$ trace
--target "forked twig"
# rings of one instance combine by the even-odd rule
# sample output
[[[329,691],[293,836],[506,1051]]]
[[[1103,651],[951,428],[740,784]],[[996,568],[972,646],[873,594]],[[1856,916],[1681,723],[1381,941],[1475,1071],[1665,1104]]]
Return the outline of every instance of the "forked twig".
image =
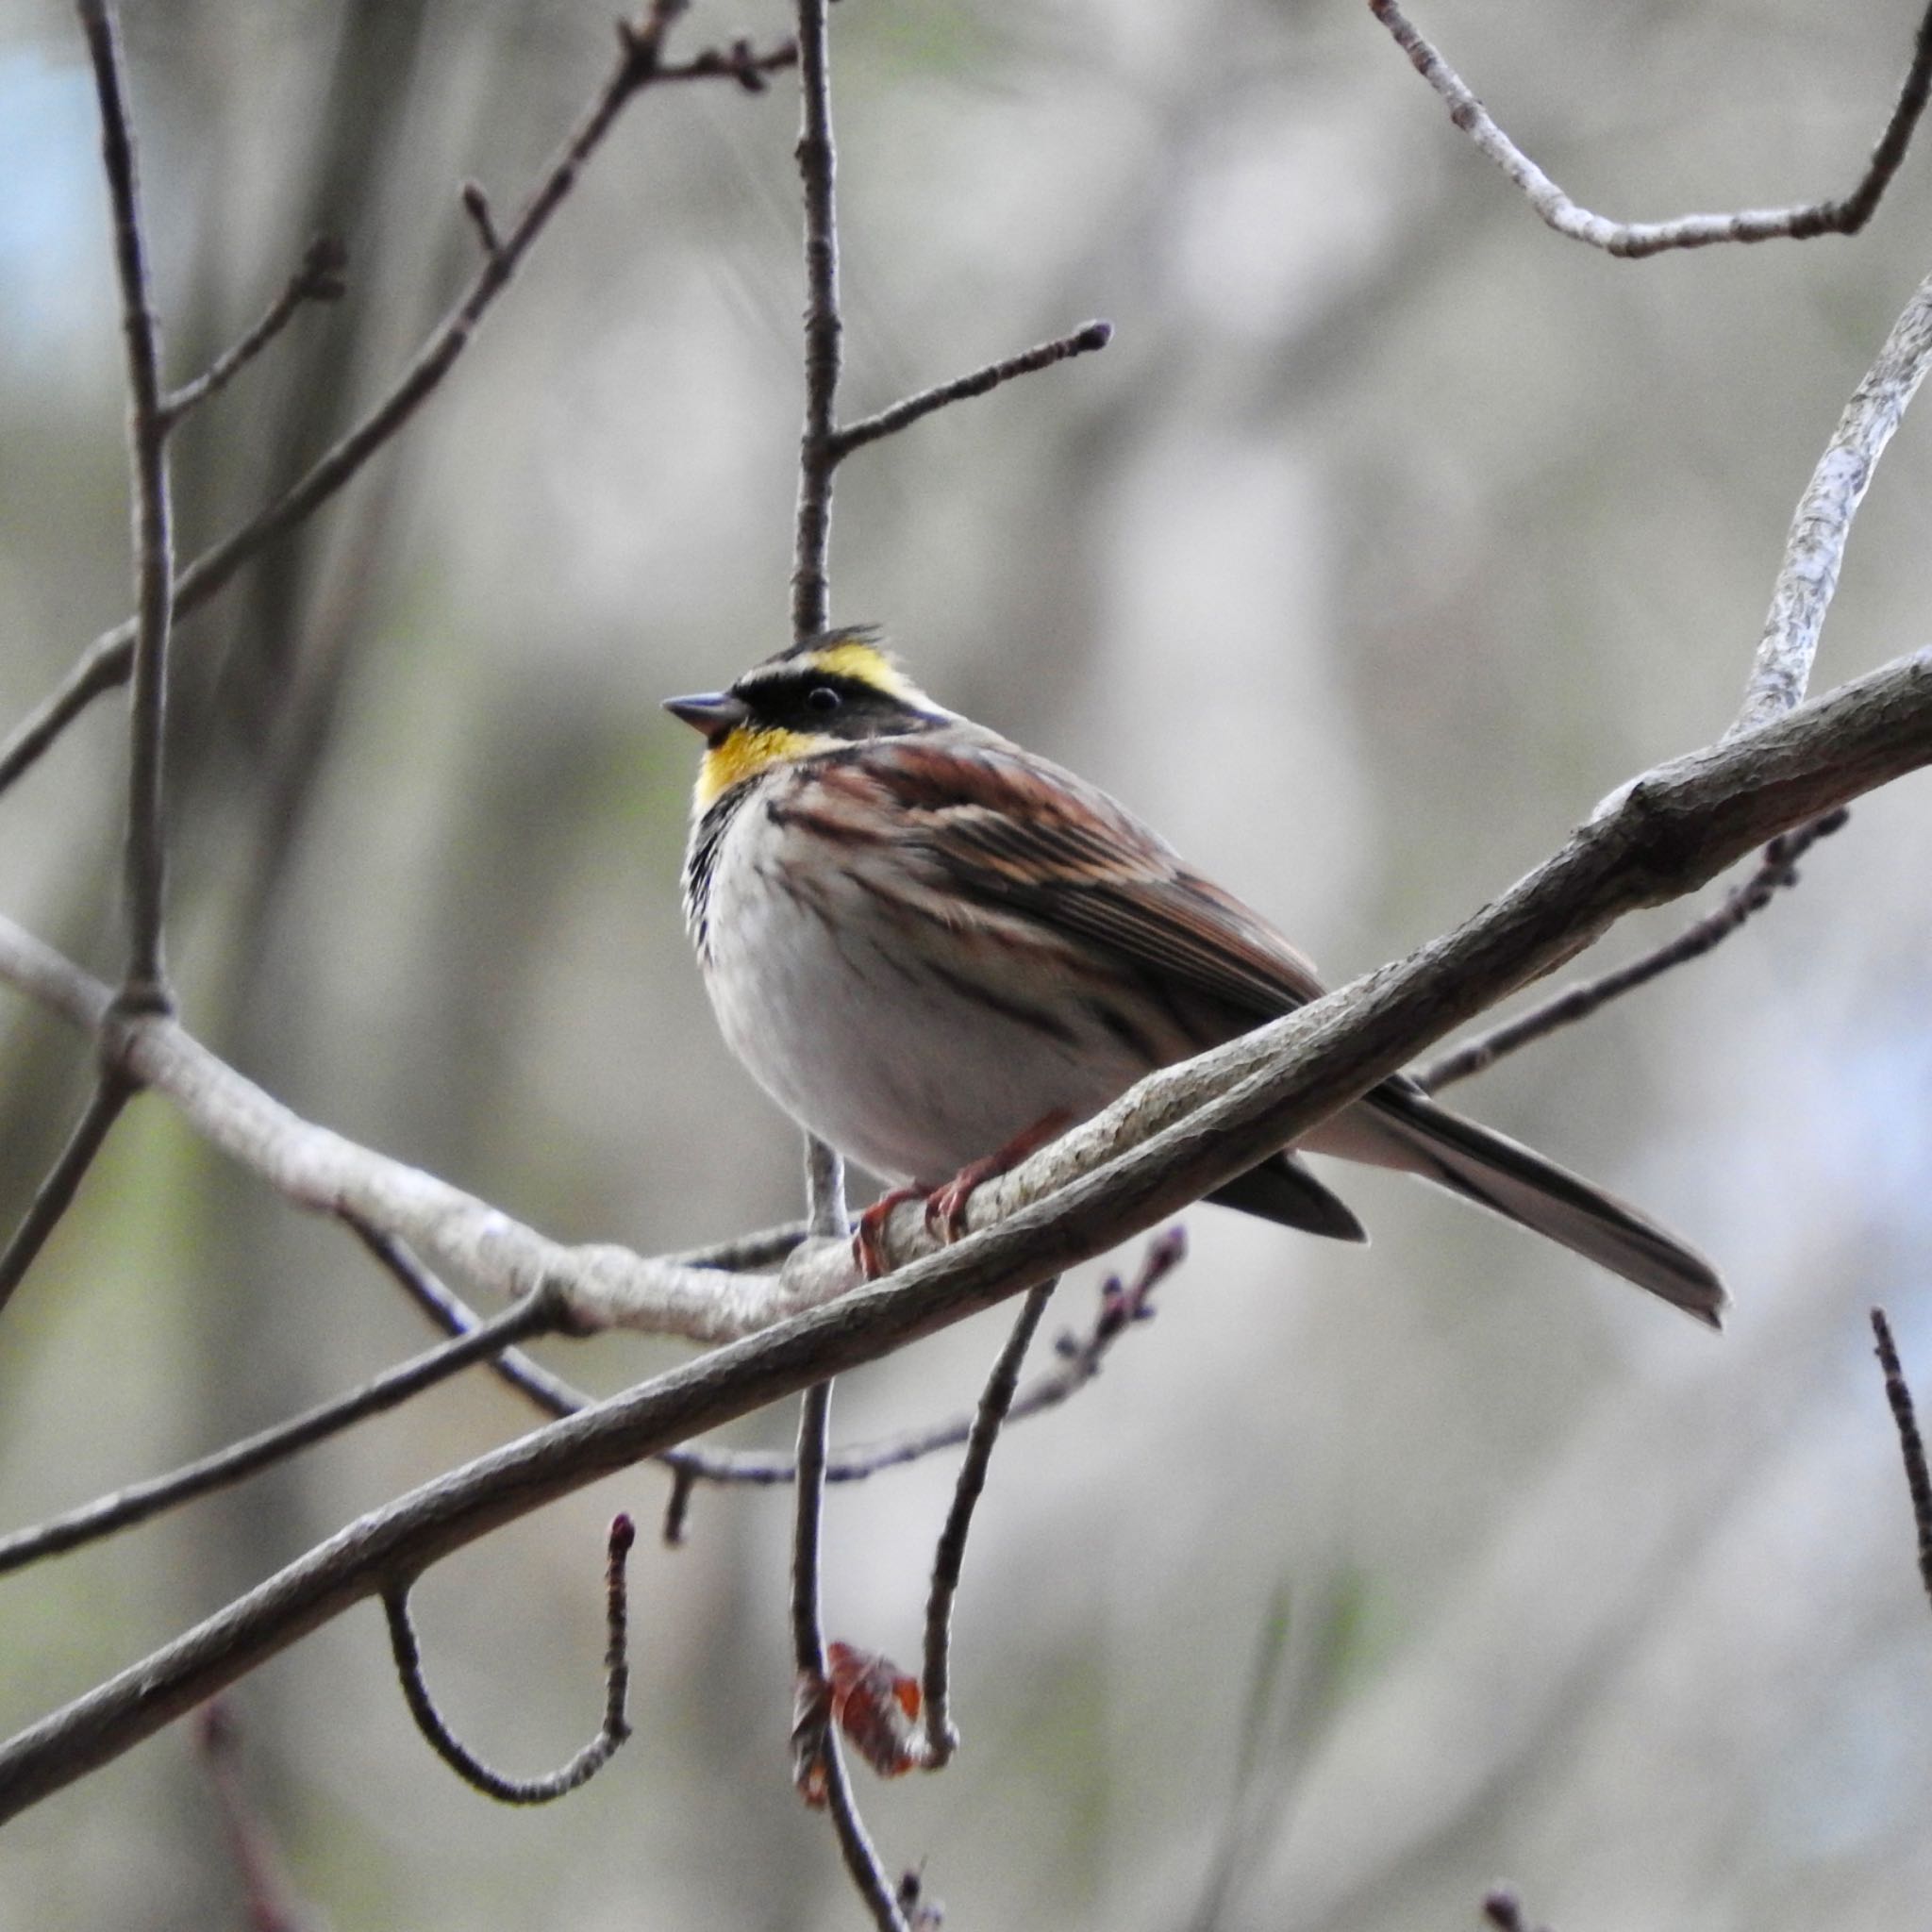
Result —
[[[607,1648],[605,1713],[599,1733],[562,1767],[544,1776],[526,1780],[508,1777],[484,1763],[457,1738],[434,1702],[424,1675],[420,1647],[407,1607],[414,1577],[382,1592],[393,1658],[408,1708],[425,1739],[450,1768],[475,1788],[502,1803],[523,1806],[544,1804],[564,1796],[592,1778],[632,1734],[626,1714],[628,1680],[626,1562],[636,1536],[630,1517],[621,1513],[613,1519],[608,1535],[606,1577]]]
[[[406,424],[442,382],[628,102],[653,84],[716,77],[740,81],[747,64],[761,74],[791,64],[795,53],[789,43],[745,61],[732,53],[702,54],[679,64],[659,58],[663,38],[684,0],[657,0],[641,25],[623,29],[617,61],[504,236],[501,251],[481,262],[466,290],[384,396],[281,495],[190,562],[175,579],[172,613],[178,620],[208,603],[265,545],[302,522],[355,475]],[[0,791],[11,785],[96,698],[128,678],[137,626],[128,621],[96,640],[57,688],[0,747]]]
[[[340,239],[325,233],[312,239],[300,264],[260,319],[195,379],[167,393],[160,406],[165,425],[170,431],[187,415],[215,395],[274,341],[306,303],[332,303],[344,295],[347,250]]]
[[[1783,208],[1688,215],[1661,223],[1619,223],[1581,208],[1509,139],[1439,52],[1411,25],[1394,0],[1369,0],[1370,8],[1448,107],[1452,121],[1523,192],[1540,218],[1557,232],[1622,258],[1641,258],[1672,250],[1776,239],[1805,240],[1827,233],[1856,235],[1869,220],[1902,162],[1932,87],[1932,8],[1921,21],[1908,68],[1891,114],[1861,179],[1847,195]]]

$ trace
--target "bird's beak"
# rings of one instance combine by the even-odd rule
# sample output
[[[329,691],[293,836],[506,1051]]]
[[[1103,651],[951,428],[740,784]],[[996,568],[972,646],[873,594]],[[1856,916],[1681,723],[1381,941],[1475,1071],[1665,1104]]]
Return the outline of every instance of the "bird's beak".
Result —
[[[745,702],[727,692],[713,692],[663,700],[663,708],[674,716],[703,734],[710,744],[716,744],[732,730],[746,721],[750,713]]]

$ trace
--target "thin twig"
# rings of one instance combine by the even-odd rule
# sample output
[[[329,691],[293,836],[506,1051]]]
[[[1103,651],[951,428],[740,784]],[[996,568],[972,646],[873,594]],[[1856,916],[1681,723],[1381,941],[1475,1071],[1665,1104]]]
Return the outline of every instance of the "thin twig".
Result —
[[[806,1390],[801,1401],[791,1580],[791,1610],[795,1682],[792,1742],[794,1781],[809,1801],[828,1807],[849,1876],[881,1932],[907,1932],[906,1923],[857,1807],[832,1712],[821,1608],[821,1531],[824,1468],[832,1384],[827,1378]]]
[[[1932,1474],[1928,1474],[1926,1455],[1911,1398],[1884,1309],[1874,1307],[1870,1313],[1888,1399],[1898,1434],[1915,1524],[1920,1574],[1928,1601],[1932,1601]]]
[[[1857,185],[1845,196],[1777,209],[1688,215],[1661,223],[1617,223],[1579,207],[1507,136],[1444,58],[1408,22],[1394,0],[1369,0],[1370,8],[1448,107],[1452,122],[1522,191],[1540,218],[1558,233],[1624,258],[1641,258],[1670,250],[1785,238],[1801,241],[1827,233],[1856,235],[1869,220],[1902,162],[1932,87],[1932,8],[1921,20],[1910,62],[1890,120]]]
[[[305,303],[333,303],[345,293],[346,248],[339,238],[323,233],[311,241],[300,264],[258,323],[196,378],[166,394],[160,408],[165,427],[171,431],[187,415],[215,395],[276,339]]]
[[[1054,1277],[1030,1290],[991,1372],[974,1417],[967,1450],[957,1478],[953,1499],[936,1548],[926,1611],[922,1691],[925,1769],[941,1770],[957,1751],[960,1740],[950,1712],[949,1657],[951,1619],[974,1510],[983,1491],[991,1455],[1013,1399],[1020,1369],[1058,1279]]]
[[[1797,858],[1820,839],[1839,830],[1850,816],[1847,808],[1840,808],[1770,842],[1753,876],[1728,892],[1724,902],[1674,938],[1623,967],[1561,990],[1523,1013],[1444,1054],[1414,1074],[1420,1085],[1430,1093],[1485,1070],[1507,1055],[1567,1025],[1589,1017],[1609,1002],[1712,950],[1771,903],[1779,891],[1798,883]]]
[[[459,196],[461,205],[475,230],[486,258],[501,255],[503,244],[495,226],[493,217],[486,192],[478,182],[467,179],[461,186]]]
[[[673,1482],[667,1500],[661,1530],[661,1541],[668,1547],[680,1547],[685,1543],[691,1500],[696,1478],[694,1471],[687,1464],[673,1464]]]
[[[395,1666],[407,1703],[421,1733],[445,1763],[470,1785],[501,1803],[522,1806],[541,1805],[560,1798],[588,1782],[632,1735],[626,1713],[628,1680],[626,1561],[636,1535],[630,1517],[621,1513],[613,1519],[608,1535],[606,1577],[607,1646],[605,1655],[606,1694],[603,1722],[596,1736],[558,1771],[530,1780],[512,1778],[485,1764],[457,1738],[434,1702],[424,1674],[419,1643],[409,1617],[408,1600],[415,1578],[384,1591],[383,1598]]]
[[[555,1300],[539,1292],[459,1338],[383,1373],[359,1388],[160,1476],[134,1484],[37,1525],[0,1538],[0,1575],[142,1523],[215,1490],[234,1484],[364,1420],[392,1408],[513,1342],[557,1326]]]
[[[504,237],[501,252],[482,261],[461,297],[425,342],[395,383],[372,409],[281,495],[187,565],[174,581],[173,615],[179,620],[210,601],[263,546],[302,522],[340,489],[401,429],[443,380],[629,100],[654,83],[706,78],[740,79],[741,64],[733,54],[701,55],[682,63],[663,63],[656,56],[675,7],[659,2],[642,26],[624,34],[616,64]],[[128,678],[137,625],[128,621],[96,640],[57,688],[0,747],[0,791],[11,785],[96,698]],[[752,62],[762,73],[791,62],[794,56],[789,42]]]
[[[824,1679],[826,1674],[824,1643],[821,1616],[821,1524],[830,1391],[828,1381],[808,1390],[802,1402],[797,1448],[799,1502],[795,1505],[791,1572],[791,1618],[794,1664],[799,1679]]]
[[[113,233],[126,349],[134,535],[135,626],[132,643],[129,795],[125,846],[129,954],[120,1000],[130,1011],[167,1012],[174,1007],[165,969],[162,934],[165,872],[163,756],[167,658],[173,606],[173,541],[166,444],[168,425],[161,398],[158,338],[139,203],[134,137],[122,75],[118,32],[104,0],[79,0],[78,12],[88,43],[100,115],[103,157],[113,214]]]
[[[201,1707],[194,1736],[216,1801],[232,1861],[242,1883],[247,1932],[302,1932],[307,1917],[297,1907],[272,1840],[256,1816],[241,1779],[239,1766],[240,1742],[226,1701],[217,1698]]]
[[[1098,319],[1071,333],[915,394],[874,415],[839,427],[830,436],[831,460],[836,464],[858,448],[901,431],[934,411],[959,401],[975,398],[1014,378],[1044,369],[1065,359],[1105,348],[1112,337],[1112,324]]]
[[[791,588],[792,630],[798,640],[824,631],[830,623],[827,564],[836,449],[836,407],[842,327],[839,306],[835,148],[832,136],[826,9],[818,0],[799,0],[797,36],[802,124],[795,152],[804,192],[807,301],[804,323],[805,403]]]
[[[116,1119],[138,1088],[125,1076],[109,1067],[99,1073],[88,1105],[0,1256],[0,1311],[4,1308],[71,1205]]]

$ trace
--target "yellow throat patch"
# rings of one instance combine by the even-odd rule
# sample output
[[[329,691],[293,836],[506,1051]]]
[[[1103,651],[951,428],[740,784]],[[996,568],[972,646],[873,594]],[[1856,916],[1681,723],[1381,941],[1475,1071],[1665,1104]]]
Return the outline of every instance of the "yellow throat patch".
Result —
[[[695,794],[699,809],[706,808],[724,792],[770,767],[833,746],[839,741],[826,735],[799,732],[780,728],[741,725],[732,730],[720,745],[706,752],[700,763]]]

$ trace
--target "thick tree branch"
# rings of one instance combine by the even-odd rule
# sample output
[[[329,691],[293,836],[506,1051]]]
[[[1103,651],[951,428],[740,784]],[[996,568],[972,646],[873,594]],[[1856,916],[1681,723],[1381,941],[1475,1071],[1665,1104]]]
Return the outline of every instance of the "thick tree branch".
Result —
[[[1805,240],[1827,233],[1854,235],[1867,223],[1902,162],[1932,87],[1932,8],[1921,21],[1910,63],[1890,120],[1857,185],[1842,197],[1775,209],[1688,215],[1661,223],[1617,223],[1579,207],[1507,137],[1444,58],[1409,23],[1394,0],[1369,0],[1370,8],[1448,107],[1452,122],[1520,189],[1541,219],[1558,233],[1624,258],[1641,258],[1671,250],[1778,239]]]
[[[1932,649],[1849,684],[1771,725],[1661,767],[1626,791],[1619,807],[1586,824],[1550,859],[1450,934],[1291,1015],[1184,1067],[1152,1076],[1122,1103],[974,1195],[968,1224],[983,1224],[1034,1190],[1065,1186],[938,1254],[524,1438],[368,1514],[173,1642],[0,1747],[0,1821],[104,1763],[351,1606],[551,1500],[988,1307],[1151,1226],[1292,1138],[1517,986],[1574,953],[1625,911],[1681,896],[1774,835],[1932,760]],[[25,971],[18,946],[3,945],[0,973],[37,991],[44,975]]]

